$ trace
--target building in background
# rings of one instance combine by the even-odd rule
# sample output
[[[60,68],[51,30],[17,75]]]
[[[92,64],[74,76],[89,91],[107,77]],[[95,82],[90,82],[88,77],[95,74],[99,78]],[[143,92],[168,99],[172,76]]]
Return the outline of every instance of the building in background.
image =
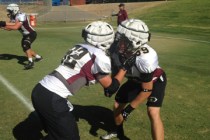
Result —
[[[86,0],[70,0],[70,4],[71,6],[78,5],[82,5],[86,4]]]

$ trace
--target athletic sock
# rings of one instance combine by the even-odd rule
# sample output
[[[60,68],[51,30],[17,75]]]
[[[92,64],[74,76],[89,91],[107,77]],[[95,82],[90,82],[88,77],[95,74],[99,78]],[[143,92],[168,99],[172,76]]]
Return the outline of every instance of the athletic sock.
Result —
[[[123,123],[119,125],[117,125],[117,134],[118,138],[120,138],[124,137],[124,134]]]
[[[37,58],[41,58],[41,56],[37,54],[34,56]]]
[[[33,62],[33,58],[29,58],[27,59],[31,62]]]

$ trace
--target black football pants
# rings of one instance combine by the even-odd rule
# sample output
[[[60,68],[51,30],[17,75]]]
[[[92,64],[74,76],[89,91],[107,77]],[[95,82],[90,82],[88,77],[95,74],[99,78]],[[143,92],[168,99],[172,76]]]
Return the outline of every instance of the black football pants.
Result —
[[[43,139],[46,140],[79,140],[79,133],[77,124],[73,115],[69,110],[68,103],[67,105],[68,100],[59,96],[56,94],[50,91],[44,87],[40,84],[37,84],[33,90],[32,93],[32,102],[36,112],[38,113],[41,120],[43,124],[45,131],[49,134]]]

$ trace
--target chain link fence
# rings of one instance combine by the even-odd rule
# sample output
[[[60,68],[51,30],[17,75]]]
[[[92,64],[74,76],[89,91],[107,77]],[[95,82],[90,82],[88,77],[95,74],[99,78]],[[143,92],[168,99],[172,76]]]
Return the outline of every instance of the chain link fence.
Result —
[[[0,0],[0,19],[3,20],[8,19],[7,17],[6,6],[11,3],[17,3],[20,7],[20,11],[29,14],[34,13],[38,16],[36,16],[37,23],[55,22],[62,21],[60,22],[77,21],[84,21],[97,20],[116,21],[116,17],[114,17],[110,16],[114,13],[117,13],[119,9],[118,7],[119,3],[111,3],[91,4],[75,6],[69,6],[69,3],[64,2],[64,0],[60,4],[56,6],[52,6],[52,0]],[[130,18],[131,18],[130,13],[138,9],[142,11],[145,9],[151,8],[162,3],[163,2],[156,2],[152,4],[151,4],[147,2],[141,2],[139,3],[125,3],[126,5],[126,9]]]
[[[52,0],[0,0],[0,14],[1,20],[8,20],[7,15],[6,17],[7,13],[6,8],[8,4],[14,3],[19,5],[20,9],[21,12],[29,14],[34,13],[38,15],[39,16],[43,15],[43,14],[47,13],[51,10],[52,4]]]

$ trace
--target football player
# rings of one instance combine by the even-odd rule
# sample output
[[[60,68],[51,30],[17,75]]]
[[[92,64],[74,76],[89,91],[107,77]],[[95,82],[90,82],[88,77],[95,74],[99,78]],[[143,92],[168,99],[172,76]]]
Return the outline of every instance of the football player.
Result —
[[[46,129],[48,134],[46,137],[47,140],[79,140],[79,134],[77,125],[71,111],[73,110],[73,106],[67,99],[67,97],[75,95],[78,90],[84,86],[87,86],[99,82],[104,88],[105,96],[109,97],[117,91],[124,76],[126,72],[134,63],[135,58],[131,57],[124,61],[119,71],[114,78],[109,75],[111,72],[111,62],[110,58],[107,54],[107,50],[111,47],[109,46],[113,43],[114,37],[114,31],[111,25],[105,22],[99,21],[94,21],[86,26],[82,33],[82,36],[86,42],[76,45],[68,51],[62,59],[61,64],[52,72],[43,78],[34,88],[32,92],[32,102],[34,107],[36,111],[39,115]]]
[[[116,36],[115,42],[116,46],[112,46],[112,58],[114,55],[113,63],[115,64],[115,68],[118,67],[120,61],[122,61],[128,57],[132,55],[136,55],[135,64],[131,68],[126,74],[127,80],[120,88],[117,93],[115,97],[114,110],[114,117],[116,126],[116,130],[105,135],[100,138],[106,140],[110,139],[117,136],[120,140],[124,140],[128,139],[124,134],[123,124],[127,119],[130,113],[147,99],[147,110],[151,125],[152,138],[155,140],[164,140],[164,129],[160,114],[160,110],[163,100],[165,92],[166,82],[166,75],[162,68],[159,65],[158,56],[155,50],[147,44],[150,39],[150,35],[149,30],[147,26],[143,21],[136,19],[130,19],[123,22],[118,26]],[[119,61],[116,61],[117,56],[119,56]]]
[[[128,15],[126,10],[125,9],[125,4],[124,3],[120,3],[119,6],[119,12],[116,14],[112,14],[112,16],[117,16],[117,25],[118,25],[125,20],[128,19]]]
[[[16,4],[9,4],[7,7],[8,17],[10,18],[10,22],[0,21],[0,27],[6,30],[18,30],[22,33],[23,37],[21,43],[22,48],[28,58],[28,64],[25,65],[25,69],[29,69],[33,68],[34,64],[33,60],[33,57],[35,57],[35,60],[34,61],[37,62],[43,59],[42,58],[42,57],[35,52],[31,49],[31,45],[34,41],[36,39],[37,35],[36,31],[32,28],[30,24],[27,16],[25,13],[21,13],[18,5]]]

